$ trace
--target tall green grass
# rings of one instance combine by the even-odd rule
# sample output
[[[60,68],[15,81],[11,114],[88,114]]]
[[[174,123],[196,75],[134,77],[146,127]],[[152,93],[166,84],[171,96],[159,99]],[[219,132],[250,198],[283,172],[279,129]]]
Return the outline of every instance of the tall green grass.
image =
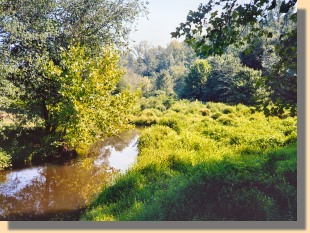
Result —
[[[116,178],[113,184],[104,190],[83,215],[81,220],[223,220],[296,220],[297,191],[296,123],[298,119],[289,117],[282,119],[275,117],[266,117],[261,113],[255,112],[243,105],[229,106],[218,103],[210,103],[204,104],[199,102],[177,101],[167,109],[162,111],[157,108],[145,109],[132,118],[132,122],[142,125],[152,125],[142,132],[139,142],[139,155],[136,163],[127,173]]]

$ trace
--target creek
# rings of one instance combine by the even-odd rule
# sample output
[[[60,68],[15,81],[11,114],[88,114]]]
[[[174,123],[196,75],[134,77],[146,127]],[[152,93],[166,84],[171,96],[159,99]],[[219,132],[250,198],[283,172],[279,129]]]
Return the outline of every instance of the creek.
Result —
[[[17,220],[47,220],[51,221],[62,220],[72,221],[79,220],[80,216],[88,205],[95,199],[101,190],[113,180],[118,174],[123,173],[135,162],[138,154],[138,150],[137,146],[139,137],[139,130],[135,129],[123,133],[118,136],[109,137],[93,145],[87,155],[66,162],[55,164],[50,163],[21,169],[17,169],[1,172],[0,177],[0,220],[12,221]]]

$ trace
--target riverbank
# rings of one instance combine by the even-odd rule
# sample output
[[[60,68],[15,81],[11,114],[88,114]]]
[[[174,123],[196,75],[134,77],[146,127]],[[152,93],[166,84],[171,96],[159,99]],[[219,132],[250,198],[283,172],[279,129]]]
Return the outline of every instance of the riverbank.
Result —
[[[84,156],[59,163],[47,163],[40,165],[19,169],[14,169],[0,172],[3,177],[0,177],[0,198],[1,202],[0,215],[0,220],[16,221],[20,220],[29,221],[48,221],[74,221],[79,220],[81,214],[85,209],[94,199],[102,189],[110,185],[112,180],[121,173],[123,173],[135,162],[138,151],[137,146],[140,130],[131,130],[114,137],[109,137],[92,145],[88,154]]]
[[[17,127],[13,125],[7,125],[2,127],[1,126],[0,148],[3,154],[7,159],[5,164],[3,164],[3,169],[9,169],[28,167],[34,165],[38,165],[43,164],[47,162],[61,163],[77,157],[76,151],[65,147],[60,145],[54,145],[53,143],[54,139],[45,135],[43,127],[33,127],[35,126],[27,127]]]
[[[296,220],[297,216],[297,151],[296,147],[297,137],[297,119],[287,116],[279,117],[265,117],[263,113],[256,112],[243,105],[229,106],[223,104],[177,101],[165,109],[160,109],[153,106],[146,108],[131,120],[138,125],[152,125],[143,131],[139,143],[139,154],[137,162],[127,173],[117,179],[113,184],[105,189],[86,211],[80,220],[103,221],[144,220],[260,220],[279,220],[283,221]]]

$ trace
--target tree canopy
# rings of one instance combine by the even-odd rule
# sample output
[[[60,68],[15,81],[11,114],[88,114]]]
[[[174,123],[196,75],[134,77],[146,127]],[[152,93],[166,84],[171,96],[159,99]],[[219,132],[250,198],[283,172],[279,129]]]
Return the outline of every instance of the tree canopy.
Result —
[[[221,1],[211,0],[206,3],[200,5],[197,11],[190,11],[188,15],[185,23],[181,23],[171,35],[177,38],[184,36],[184,41],[193,48],[198,56],[205,58],[212,55],[221,55],[229,52],[230,45],[234,45],[237,48],[243,48],[240,54],[241,61],[244,65],[257,70],[262,70],[263,74],[262,78],[257,81],[257,86],[264,86],[269,92],[268,97],[260,101],[266,114],[279,114],[283,113],[284,109],[290,109],[292,115],[296,115],[297,101],[297,13],[295,7],[297,0],[253,0],[242,3],[237,0],[225,0]],[[270,104],[276,107],[269,108]]]
[[[211,69],[211,65],[204,59],[199,59],[194,62],[190,68],[190,71],[188,75],[185,79],[185,86],[184,95],[188,97],[188,98],[192,98],[201,100],[203,96],[206,86]]]
[[[261,37],[265,35],[272,37],[273,33],[264,27],[261,26],[268,17],[268,12],[274,10],[278,4],[279,14],[285,14],[296,5],[297,0],[284,0],[280,1],[274,0],[252,0],[248,3],[243,4],[236,0],[223,0],[219,1],[215,0],[211,0],[206,4],[200,4],[198,10],[189,12],[185,23],[181,23],[179,27],[176,28],[176,31],[171,33],[172,37],[177,37],[185,36],[185,42],[193,47],[199,56],[205,56],[218,54],[220,55],[224,53],[226,48],[231,44],[235,44],[242,45],[246,42],[250,43],[256,40],[257,36]],[[297,18],[297,13],[295,12],[290,17],[290,19],[296,22]]]
[[[113,94],[124,71],[118,66],[118,55],[116,51],[110,48],[102,48],[96,56],[91,55],[91,50],[78,45],[76,46],[70,46],[69,50],[62,53],[62,60],[60,64],[56,66],[51,60],[44,68],[44,72],[45,76],[61,84],[58,89],[60,96],[57,103],[46,101],[46,105],[49,115],[47,122],[50,128],[48,129],[56,132],[60,137],[73,146],[83,143],[92,143],[101,138],[102,134],[109,135],[120,132],[128,127],[128,114],[133,108],[138,92],[130,93],[129,90],[124,90],[116,94]]]
[[[94,130],[103,130],[109,133],[112,129],[112,118],[102,116],[95,118],[89,109],[99,109],[99,103],[103,104],[102,107],[115,105],[116,111],[112,114],[117,122],[113,122],[119,126],[124,125],[119,117],[123,116],[119,110],[118,98],[124,97],[123,107],[129,106],[125,103],[129,99],[121,93],[116,95],[113,91],[122,73],[120,69],[116,64],[117,56],[109,55],[110,48],[120,49],[127,46],[129,33],[133,29],[133,25],[137,18],[147,13],[145,2],[138,0],[95,0],[91,1],[77,0],[27,0],[23,1],[15,0],[5,0],[0,2],[0,89],[2,93],[0,99],[0,110],[14,114],[15,120],[21,124],[31,122],[37,125],[43,124],[47,135],[51,135],[60,129],[67,134],[74,131],[85,139],[87,134],[94,134],[94,131],[85,132],[78,129],[82,124],[87,127],[85,119],[101,119],[104,126],[95,125]],[[86,101],[88,106],[81,104],[77,106],[77,101]],[[72,113],[69,120],[64,116]],[[106,54],[101,48],[107,49]],[[76,122],[73,128],[73,118]],[[98,90],[103,93],[99,95]],[[72,49],[76,47],[77,51]]]

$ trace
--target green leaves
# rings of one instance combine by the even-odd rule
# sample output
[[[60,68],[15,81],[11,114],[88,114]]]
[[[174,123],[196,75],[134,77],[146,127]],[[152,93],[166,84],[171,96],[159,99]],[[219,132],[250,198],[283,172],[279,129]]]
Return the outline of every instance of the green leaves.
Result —
[[[60,97],[56,105],[48,105],[48,110],[52,118],[53,124],[57,126],[57,132],[72,146],[76,146],[80,144],[89,144],[101,138],[105,135],[115,134],[129,127],[127,116],[133,107],[135,103],[138,93],[130,93],[127,89],[117,94],[113,94],[117,84],[124,72],[118,67],[118,53],[113,49],[108,47],[98,50],[98,53],[94,55],[88,48],[79,46],[70,46],[70,49],[62,53],[62,63],[57,67],[53,62],[49,62],[45,69],[45,74],[49,77],[57,80],[60,85],[59,89]]]
[[[217,54],[222,54],[228,45],[241,41],[245,41],[244,32],[243,34],[244,28],[250,26],[250,30],[256,26],[261,19],[266,19],[269,11],[273,11],[277,6],[277,2],[274,0],[258,0],[253,3],[237,5],[235,0],[226,0],[219,2],[209,1],[208,3],[200,5],[197,11],[190,11],[188,15],[186,23],[181,23],[179,27],[177,27],[175,32],[171,33],[172,37],[179,38],[177,37],[185,36],[185,42],[194,48],[197,55],[204,57]],[[287,3],[283,1],[279,10],[278,8],[279,13],[288,13],[288,11],[294,7],[297,0],[289,0]],[[205,37],[205,43],[200,43],[200,38],[203,33],[203,30],[198,32],[190,28],[190,26],[208,25],[204,27]],[[265,29],[257,27],[255,31],[248,31],[249,37],[255,38],[258,35],[264,35],[259,33]],[[221,17],[216,17],[218,14],[218,5],[223,6],[222,9]],[[197,35],[196,37],[192,38],[192,35]],[[271,38],[272,34],[267,35]],[[265,6],[270,3],[268,7]],[[218,32],[219,29],[221,33]]]
[[[185,79],[184,95],[189,98],[198,99],[200,100],[202,98],[204,91],[204,89],[208,80],[208,76],[211,70],[211,66],[208,62],[208,61],[203,59],[199,59],[194,62],[190,68],[190,71],[188,75]]]
[[[286,1],[283,1],[281,4],[280,9],[280,13],[286,13],[296,4],[297,0],[289,0],[286,4]]]
[[[269,5],[271,6],[266,9],[271,10],[275,8],[277,4],[277,1],[275,0],[273,0],[271,5]]]
[[[4,150],[3,151],[1,147],[0,149],[0,172],[6,168],[7,168],[11,166],[11,156],[7,154]]]
[[[224,54],[226,55],[210,57],[208,60],[212,67],[211,71],[210,71],[207,84],[204,90],[204,100],[215,102],[220,102],[232,104],[236,104],[240,103],[252,106],[256,104],[257,99],[261,99],[265,93],[263,87],[255,85],[257,81],[261,80],[261,72],[242,65],[240,62],[240,59],[234,57],[231,55]]]
[[[14,114],[21,124],[32,122],[36,126],[45,127],[45,133],[49,136],[55,134],[56,138],[69,140],[73,146],[80,141],[91,142],[99,135],[103,133],[112,134],[122,129],[127,123],[126,114],[129,110],[136,96],[132,95],[125,91],[114,96],[113,92],[122,72],[117,65],[118,58],[114,49],[108,49],[108,45],[114,44],[118,47],[125,47],[132,24],[139,15],[146,13],[145,3],[139,0],[95,0],[91,1],[77,0],[60,1],[42,0],[35,1],[3,0],[0,4],[0,91],[3,90],[0,100],[0,109]],[[99,48],[107,45],[105,53]],[[75,47],[76,44],[84,45]]]
[[[190,16],[185,23],[181,23],[173,35],[175,37],[185,36],[185,42],[193,48],[197,55],[203,58],[214,55],[222,55],[227,52],[229,45],[234,45],[238,48],[243,47],[243,51],[241,55],[243,64],[255,69],[261,70],[266,77],[264,85],[270,91],[271,95],[259,100],[263,103],[268,99],[279,107],[273,112],[281,113],[283,109],[290,108],[292,113],[296,112],[297,90],[296,47],[295,42],[297,41],[296,30],[297,13],[295,7],[297,0],[256,0],[249,3],[239,3],[233,0],[224,0],[222,1],[210,1],[204,4],[201,4],[196,12],[190,11]],[[197,16],[203,14],[204,17],[197,21],[193,21],[193,16]],[[277,48],[275,52],[269,52],[264,46]],[[193,31],[196,26],[204,25],[200,31]],[[217,16],[220,7],[221,9],[221,18]],[[274,56],[278,57],[279,61],[275,62]],[[192,25],[191,30],[188,29],[187,25]],[[258,44],[259,39],[263,45]],[[276,101],[276,99],[281,99],[281,101]]]

